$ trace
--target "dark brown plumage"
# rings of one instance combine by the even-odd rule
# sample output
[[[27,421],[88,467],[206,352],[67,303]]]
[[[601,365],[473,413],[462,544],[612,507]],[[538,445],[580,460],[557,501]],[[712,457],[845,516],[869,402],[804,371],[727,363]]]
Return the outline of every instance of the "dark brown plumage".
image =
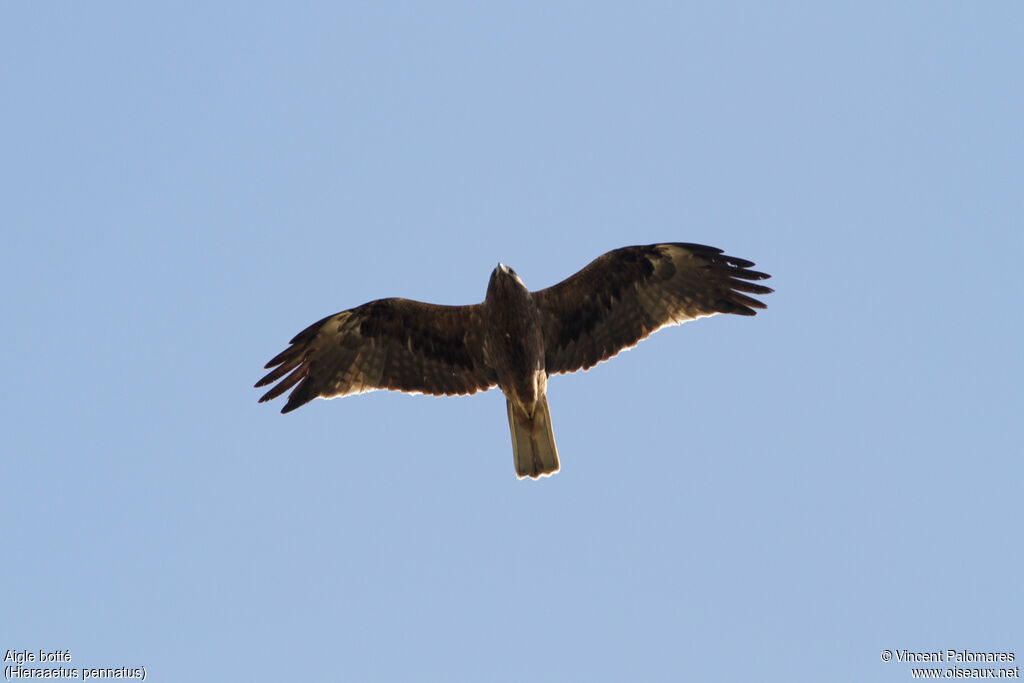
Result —
[[[282,413],[289,412],[318,397],[329,398],[380,389],[439,395],[470,394],[499,385],[506,395],[517,475],[535,477],[554,473],[559,468],[545,392],[548,375],[584,370],[629,348],[662,327],[720,313],[751,315],[766,305],[748,295],[772,293],[771,289],[755,282],[770,276],[750,269],[753,262],[723,255],[722,250],[686,242],[620,248],[603,255],[574,275],[550,288],[530,293],[514,271],[500,264],[492,274],[484,303],[465,306],[442,306],[395,298],[377,300],[317,321],[294,337],[289,347],[265,365],[273,369],[255,385],[261,387],[278,382],[259,401],[268,401],[292,389]]]

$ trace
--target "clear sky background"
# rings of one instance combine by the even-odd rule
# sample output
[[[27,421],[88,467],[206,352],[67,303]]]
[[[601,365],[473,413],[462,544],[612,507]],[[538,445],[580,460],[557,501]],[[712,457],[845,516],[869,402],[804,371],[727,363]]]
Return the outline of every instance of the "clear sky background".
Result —
[[[880,661],[884,649],[1024,652],[1021,265],[1024,261],[1024,6],[1018,3],[238,3],[5,3],[0,12],[0,203],[2,312],[0,649],[70,650],[74,667],[147,666],[148,680],[553,681],[907,681],[911,666]],[[516,481],[503,395],[442,399],[382,392],[311,404],[288,416],[256,401],[263,364],[311,321],[376,298],[394,295],[450,305],[480,302],[496,262],[511,264],[533,290],[555,284],[610,248],[661,241],[703,242],[757,262],[777,291],[757,318],[717,317],[669,329],[590,372],[552,378],[548,393],[563,471],[541,482]]]

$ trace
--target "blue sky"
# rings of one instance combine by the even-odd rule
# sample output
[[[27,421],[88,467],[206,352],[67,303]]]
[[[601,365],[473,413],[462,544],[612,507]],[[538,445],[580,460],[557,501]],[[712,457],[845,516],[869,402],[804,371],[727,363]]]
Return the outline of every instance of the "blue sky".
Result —
[[[1018,3],[507,3],[191,3],[16,3],[0,9],[3,343],[0,649],[70,650],[76,667],[146,666],[152,680],[613,681],[629,680],[908,681],[910,665],[880,661],[882,650],[1024,652],[1021,579],[1022,323],[1019,276],[1024,250],[1024,52]],[[718,317],[667,330],[590,372],[552,378],[548,395],[563,471],[542,482],[516,481],[502,394],[442,399],[382,392],[310,405],[286,417],[257,401],[262,366],[299,330],[325,315],[388,295],[454,305],[482,301],[489,273],[500,259],[536,290],[558,282],[610,248],[663,240],[714,244],[774,275],[768,310],[755,318]]]

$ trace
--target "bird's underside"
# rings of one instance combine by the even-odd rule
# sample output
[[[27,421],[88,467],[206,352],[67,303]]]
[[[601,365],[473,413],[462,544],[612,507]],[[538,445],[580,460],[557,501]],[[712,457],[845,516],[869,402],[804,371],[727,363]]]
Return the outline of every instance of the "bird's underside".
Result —
[[[545,393],[547,376],[589,368],[634,345],[662,327],[721,313],[752,316],[766,305],[749,295],[768,295],[772,290],[756,282],[770,276],[750,269],[752,262],[724,255],[719,249],[686,242],[620,248],[602,255],[573,276],[547,289],[530,293],[513,270],[500,264],[492,273],[484,302],[470,306],[442,306],[398,298],[381,299],[326,317],[294,336],[289,346],[265,366],[271,370],[255,387],[277,383],[259,399],[267,402],[291,390],[282,412],[289,412],[316,398],[331,398],[380,389],[437,395],[470,394],[497,386],[505,393],[517,476],[535,478],[558,472],[559,466]]]

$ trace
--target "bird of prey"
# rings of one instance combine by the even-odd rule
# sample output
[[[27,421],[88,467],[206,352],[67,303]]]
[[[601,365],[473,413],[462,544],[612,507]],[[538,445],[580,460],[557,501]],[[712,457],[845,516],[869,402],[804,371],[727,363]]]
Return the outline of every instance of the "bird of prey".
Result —
[[[272,370],[254,386],[261,387],[277,382],[259,401],[269,401],[292,389],[282,413],[289,412],[319,397],[331,398],[380,389],[436,395],[465,395],[499,386],[505,394],[517,477],[539,478],[560,470],[546,394],[549,375],[585,370],[632,346],[661,328],[720,313],[751,316],[766,305],[747,294],[767,295],[774,290],[755,282],[770,276],[750,269],[755,263],[724,255],[721,249],[689,243],[665,243],[616,249],[601,256],[574,275],[547,289],[530,292],[512,269],[499,263],[491,275],[483,303],[460,306],[435,305],[399,298],[380,299],[331,315],[307,327],[292,339],[289,346],[264,367]]]

